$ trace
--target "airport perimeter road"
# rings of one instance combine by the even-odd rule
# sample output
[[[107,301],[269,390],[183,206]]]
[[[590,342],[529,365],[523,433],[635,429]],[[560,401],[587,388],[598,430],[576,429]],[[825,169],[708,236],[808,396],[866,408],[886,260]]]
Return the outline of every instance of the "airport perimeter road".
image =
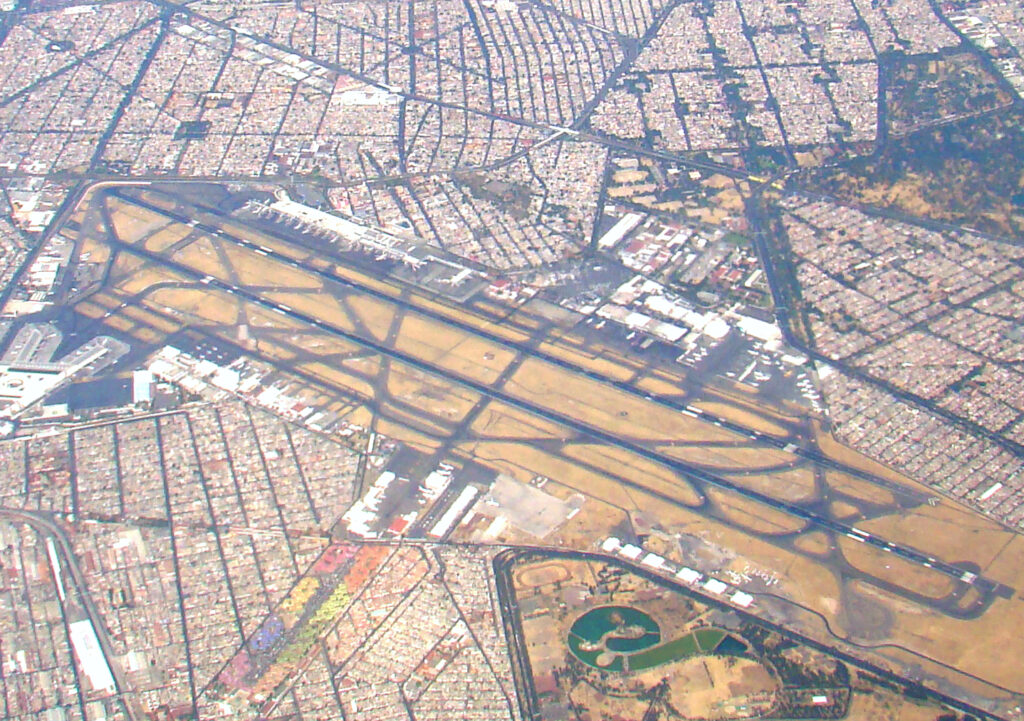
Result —
[[[821,515],[812,510],[762,494],[698,467],[564,414],[538,405],[507,392],[459,375],[422,359],[343,329],[282,304],[271,301],[245,288],[219,280],[160,254],[119,240],[109,239],[109,243],[118,251],[134,255],[165,267],[214,289],[224,292],[290,319],[313,327],[325,333],[355,344],[413,368],[476,392],[609,445],[623,449],[696,480],[728,491],[786,513],[820,528],[847,536],[852,539],[969,584],[984,595],[1007,592],[1005,587],[993,581],[967,573],[964,569],[938,559],[911,547],[900,545]],[[643,490],[671,503],[678,504],[678,500],[667,494],[659,494],[637,483],[622,481],[627,485]]]

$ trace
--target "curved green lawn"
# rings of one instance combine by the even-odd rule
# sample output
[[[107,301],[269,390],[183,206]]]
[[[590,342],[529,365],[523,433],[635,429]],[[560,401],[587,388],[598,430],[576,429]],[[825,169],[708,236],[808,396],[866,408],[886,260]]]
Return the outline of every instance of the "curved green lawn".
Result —
[[[746,646],[718,628],[700,628],[668,642],[661,643],[660,627],[648,614],[633,608],[618,606],[606,606],[593,609],[579,617],[571,627],[567,640],[572,655],[592,668],[608,671],[641,671],[691,657],[715,653],[722,645],[721,652],[727,655],[737,655],[745,652]]]

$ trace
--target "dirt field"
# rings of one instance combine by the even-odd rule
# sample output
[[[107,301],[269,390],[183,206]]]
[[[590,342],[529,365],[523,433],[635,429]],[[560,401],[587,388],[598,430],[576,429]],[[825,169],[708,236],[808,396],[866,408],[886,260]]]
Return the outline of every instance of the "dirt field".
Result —
[[[881,579],[923,595],[938,599],[946,596],[954,590],[954,583],[948,576],[932,569],[928,569],[870,545],[842,536],[837,539],[838,546],[849,563],[855,567],[864,570]]]
[[[243,308],[248,323],[257,328],[275,328],[287,332],[297,330],[305,327],[298,321],[274,312],[268,310],[264,307],[252,304],[245,304]]]
[[[196,319],[219,325],[235,325],[238,320],[239,307],[238,302],[228,294],[202,289],[161,288],[148,295],[146,303],[159,309],[163,306],[173,308],[178,312]]]
[[[855,498],[882,505],[891,504],[895,501],[892,492],[882,487],[840,472],[828,470],[825,476],[825,482],[830,488]]]
[[[515,358],[514,352],[494,343],[471,335],[465,332],[413,314],[408,314],[402,320],[395,346],[397,350],[416,356],[473,380],[488,384],[494,383],[500,374]]]
[[[539,349],[548,354],[569,362],[579,367],[602,374],[615,380],[624,381],[631,379],[636,369],[629,367],[625,367],[620,363],[571,349],[564,345],[545,342],[540,344]]]
[[[879,691],[875,693],[857,693],[853,694],[850,708],[847,717],[848,721],[934,721],[939,713],[934,705],[923,705],[910,701],[895,693]]]
[[[412,429],[408,425],[382,417],[378,417],[377,429],[379,433],[393,438],[425,453],[433,453],[441,445],[440,441],[433,437]]]
[[[517,589],[530,589],[556,583],[569,581],[572,577],[572,573],[566,565],[560,562],[552,561],[553,562],[531,565],[523,568],[515,574],[514,582]]]
[[[513,407],[493,400],[480,415],[471,427],[474,433],[482,437],[531,439],[535,438],[564,438],[570,433],[568,429],[543,419],[528,414]]]
[[[173,224],[154,233],[147,238],[144,244],[145,249],[157,253],[161,252],[187,237],[193,230],[190,226],[177,224]]]
[[[397,306],[379,300],[371,296],[358,294],[347,294],[344,299],[344,305],[351,310],[355,317],[361,323],[363,328],[370,332],[377,341],[385,341],[398,310]]]
[[[828,504],[829,513],[834,517],[848,523],[854,523],[862,515],[861,510],[857,505],[844,501],[834,501]]]
[[[610,697],[585,683],[579,683],[571,690],[570,697],[573,702],[589,709],[600,709],[602,715],[593,717],[600,720],[611,719],[641,719],[647,708],[649,702],[634,696],[626,698],[616,697]]]
[[[111,254],[111,247],[107,244],[91,236],[87,236],[82,242],[80,246],[79,257],[82,262],[96,263],[101,264],[107,262]]]
[[[111,210],[111,221],[119,237],[127,242],[136,242],[155,230],[171,224],[173,221],[166,216],[150,210],[111,198],[108,200]]]
[[[823,532],[819,531],[813,531],[802,535],[793,542],[798,548],[809,553],[825,556],[832,547],[832,543],[828,536]]]
[[[287,342],[294,347],[300,348],[304,351],[319,356],[341,355],[361,352],[361,346],[343,339],[330,336],[324,333],[305,333],[293,332],[288,329],[283,329],[275,335],[283,342]],[[379,365],[370,358],[343,359],[342,364],[357,369],[353,362],[362,361],[367,372],[375,373]]]
[[[796,457],[783,451],[771,448],[724,445],[685,445],[661,446],[657,449],[668,455],[690,463],[724,469],[759,469],[799,462]]]
[[[759,474],[723,474],[729,479],[742,486],[765,494],[778,499],[788,501],[800,501],[812,498],[815,494],[815,483],[813,471],[806,468],[794,468],[773,473]]]
[[[177,330],[178,325],[162,315],[137,306],[129,306],[120,311],[124,316],[142,324],[150,326],[161,333],[168,334]]]
[[[211,239],[205,236],[201,236],[180,248],[171,255],[173,261],[202,273],[207,274],[226,282],[232,282],[228,268],[221,259]]]
[[[762,415],[730,404],[710,401],[702,401],[691,404],[718,417],[744,426],[753,430],[778,437],[784,437],[789,434],[784,427],[772,422]]]
[[[346,309],[334,298],[324,293],[272,292],[262,293],[265,298],[279,304],[288,306],[302,314],[317,318],[337,328],[347,332],[356,332],[356,327]]]
[[[764,666],[752,659],[710,656],[703,656],[672,664],[657,670],[670,679],[670,699],[673,706],[684,716],[695,719],[740,718],[748,716],[737,707],[749,705],[749,698],[764,698],[770,696],[780,685]]]
[[[650,375],[646,375],[633,385],[638,389],[659,395],[670,396],[680,393],[680,389],[677,384],[660,377]]]
[[[522,342],[529,340],[531,336],[528,332],[518,329],[509,321],[497,323],[460,308],[440,303],[431,299],[413,294],[409,301],[417,307],[432,310],[469,325],[486,331],[491,334],[513,341]],[[391,287],[391,293],[398,293],[395,289]]]
[[[863,584],[856,585],[877,604],[897,611],[896,623],[890,634],[891,639],[928,657],[937,658],[976,677],[975,679],[948,671],[958,684],[975,692],[999,698],[1006,695],[977,679],[985,679],[1006,688],[1024,691],[1024,653],[1019,644],[998,643],[998,652],[993,653],[993,642],[1006,637],[1007,629],[1016,627],[1019,611],[1016,607],[1022,605],[1019,599],[997,600],[986,614],[976,620],[962,621],[924,611],[918,606],[907,602],[879,589]],[[920,663],[920,657],[904,653],[886,651],[886,655],[895,655],[901,663]]]
[[[373,398],[375,394],[373,386],[363,379],[336,367],[322,363],[305,363],[300,366],[303,371],[313,375],[320,379],[329,387],[348,390],[365,398]]]
[[[599,468],[606,468],[614,471],[615,475],[633,482],[653,491],[665,494],[688,506],[698,506],[704,499],[693,486],[676,473],[665,467],[646,460],[626,450],[610,446],[590,444],[578,444],[565,447],[565,455],[588,463]]]
[[[536,404],[579,419],[584,422],[623,436],[659,440],[734,441],[742,437],[615,389],[535,359],[527,359],[506,385],[505,390]]]
[[[81,302],[75,306],[76,311],[85,317],[94,319],[102,316],[107,311],[102,307],[90,302]]]
[[[228,260],[232,269],[241,285],[274,288],[321,290],[323,284],[315,275],[295,269],[271,258],[259,255],[250,250],[238,247],[232,243],[216,241],[217,248]],[[200,267],[196,270],[207,271]]]
[[[191,280],[171,270],[162,267],[146,266],[140,259],[133,257],[129,258],[123,254],[118,257],[111,274],[111,279],[122,294],[130,296],[147,290],[157,283],[168,281],[187,281]]]
[[[729,520],[755,532],[779,535],[799,531],[806,527],[807,523],[789,514],[745,498],[729,491],[717,489],[707,489],[708,496],[719,508]]]
[[[448,421],[458,421],[465,417],[482,398],[479,394],[453,385],[436,377],[430,376],[392,361],[387,385],[389,393],[404,402],[418,408],[428,415],[442,418]]]

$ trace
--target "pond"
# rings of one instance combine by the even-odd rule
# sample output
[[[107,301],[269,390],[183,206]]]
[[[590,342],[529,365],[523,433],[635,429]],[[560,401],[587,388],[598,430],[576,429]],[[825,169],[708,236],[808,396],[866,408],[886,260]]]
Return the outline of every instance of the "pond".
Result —
[[[570,629],[567,640],[570,651],[577,659],[594,668],[607,671],[639,671],[698,655],[742,655],[746,650],[746,646],[723,630],[714,627],[698,628],[680,637],[663,643],[659,625],[651,616],[637,609],[624,606],[604,606],[590,610],[578,618]]]
[[[593,667],[611,670],[621,670],[623,665],[622,656],[656,646],[661,640],[660,627],[652,617],[637,609],[624,606],[605,606],[590,610],[575,621],[569,632],[568,643],[571,652],[581,661]]]

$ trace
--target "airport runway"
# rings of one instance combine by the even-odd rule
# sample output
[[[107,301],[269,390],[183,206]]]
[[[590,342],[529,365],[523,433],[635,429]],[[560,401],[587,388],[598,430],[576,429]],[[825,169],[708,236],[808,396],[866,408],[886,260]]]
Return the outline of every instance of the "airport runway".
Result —
[[[502,390],[493,388],[483,383],[459,376],[447,370],[373,340],[349,332],[283,304],[276,303],[239,286],[224,282],[157,253],[114,239],[108,239],[109,243],[116,249],[164,266],[211,288],[222,291],[333,336],[358,345],[428,374],[438,377],[551,422],[564,426],[598,441],[622,449],[669,468],[683,475],[784,512],[819,528],[843,535],[857,542],[866,544],[915,564],[931,569],[972,586],[985,596],[997,593],[1005,594],[1008,589],[1000,584],[972,574],[911,547],[896,544],[852,526],[831,519],[795,504],[780,500],[734,483],[703,468],[695,466],[566,415],[534,404]],[[655,492],[638,484],[623,482],[672,503],[679,503],[671,495]]]
[[[159,213],[196,228],[217,238],[251,250],[301,271],[384,301],[402,309],[448,325],[513,351],[548,363],[664,407],[698,417],[710,423],[822,466],[866,481],[885,489],[898,497],[909,498],[918,503],[925,503],[928,497],[903,485],[839,462],[812,448],[803,447],[787,438],[780,438],[748,428],[669,397],[640,390],[627,381],[617,380],[599,372],[584,368],[537,348],[531,342],[516,342],[469,323],[448,316],[441,312],[414,304],[405,299],[342,277],[259,244],[233,235],[215,227],[126,194],[120,189],[110,189],[109,193],[122,200]],[[202,212],[234,222],[239,220],[220,211],[204,208]],[[282,242],[292,242],[283,238]]]

